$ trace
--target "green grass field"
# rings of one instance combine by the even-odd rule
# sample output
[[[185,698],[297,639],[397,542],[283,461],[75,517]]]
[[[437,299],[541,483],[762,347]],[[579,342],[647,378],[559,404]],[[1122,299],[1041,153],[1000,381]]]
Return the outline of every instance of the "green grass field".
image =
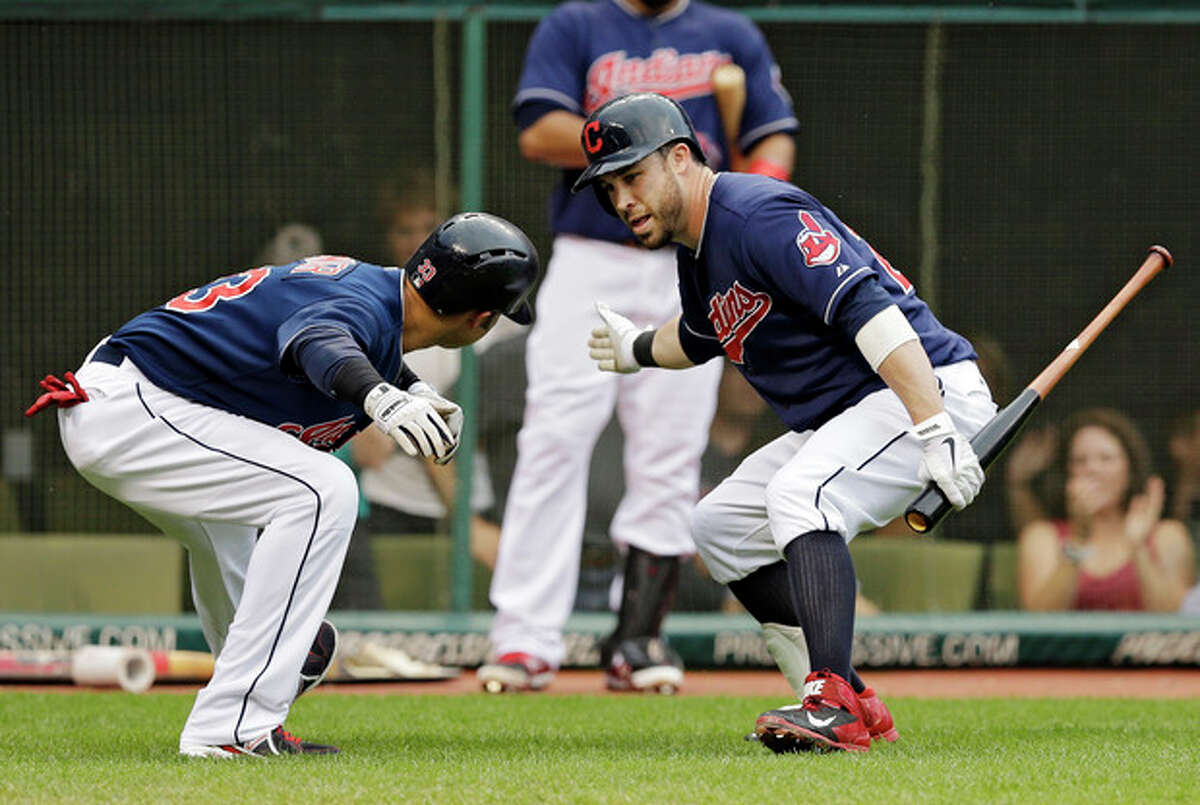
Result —
[[[902,740],[862,754],[776,756],[743,738],[759,712],[782,702],[760,698],[701,697],[425,696],[319,693],[296,703],[287,727],[307,739],[341,745],[340,756],[220,760],[180,758],[176,753],[178,732],[190,708],[192,695],[99,693],[45,694],[0,691],[0,802],[290,802],[310,804],[352,802],[522,803],[529,802],[902,802],[1123,803],[1200,801],[1200,701],[1086,700],[891,700]]]

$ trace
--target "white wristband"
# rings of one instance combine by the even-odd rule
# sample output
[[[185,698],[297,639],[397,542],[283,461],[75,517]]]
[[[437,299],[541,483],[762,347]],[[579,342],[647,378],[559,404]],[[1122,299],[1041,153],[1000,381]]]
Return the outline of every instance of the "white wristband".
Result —
[[[378,384],[369,391],[363,403],[363,409],[373,419],[377,421],[386,414],[393,404],[407,399],[409,394],[385,382]],[[379,411],[382,406],[385,410]]]
[[[937,439],[955,433],[956,429],[950,416],[945,410],[914,425],[910,428],[910,433],[920,439],[923,445]]]
[[[893,304],[878,313],[863,325],[855,336],[856,345],[873,370],[877,370],[879,366],[891,352],[901,345],[918,338],[910,323],[898,306]]]

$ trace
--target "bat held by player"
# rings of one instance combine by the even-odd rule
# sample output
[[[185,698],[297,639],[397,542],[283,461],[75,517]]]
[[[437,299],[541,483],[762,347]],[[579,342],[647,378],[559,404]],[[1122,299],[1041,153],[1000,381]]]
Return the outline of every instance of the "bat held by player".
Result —
[[[740,149],[738,142],[746,100],[746,77],[742,68],[730,61],[714,68],[710,78],[724,133],[729,148],[728,161],[729,169],[737,171],[744,169],[746,160]]]
[[[1134,275],[1104,308],[1014,400],[1006,406],[969,441],[986,471],[1013,439],[1031,415],[1034,409],[1050,392],[1082,354],[1130,301],[1161,271],[1172,264],[1173,258],[1165,246],[1150,246],[1149,254]],[[905,512],[905,522],[916,533],[927,533],[950,511],[951,506],[937,485],[929,484]]]

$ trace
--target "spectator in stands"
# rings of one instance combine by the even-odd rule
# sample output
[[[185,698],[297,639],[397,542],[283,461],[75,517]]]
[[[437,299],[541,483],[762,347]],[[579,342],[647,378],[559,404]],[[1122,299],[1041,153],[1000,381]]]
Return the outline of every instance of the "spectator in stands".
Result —
[[[1007,453],[1004,474],[1004,480],[1008,503],[1009,518],[1015,532],[1019,533],[1032,522],[1047,519],[1048,475],[1059,444],[1059,431],[1054,425],[1044,425],[1026,431]]]
[[[1125,416],[1110,409],[1096,408],[1076,412],[1063,426],[1050,470],[1055,480],[1047,507],[1051,517],[1035,520],[1020,531],[1018,550],[1018,582],[1022,607],[1031,610],[1114,610],[1177,611],[1195,576],[1194,546],[1185,526],[1177,520],[1162,518],[1165,493],[1164,480],[1151,475],[1149,450],[1138,428]]]
[[[1173,424],[1168,443],[1169,453],[1174,466],[1174,472],[1170,511],[1171,516],[1189,525],[1193,539],[1200,537],[1200,407],[1177,418]]]
[[[350,463],[359,471],[360,492],[370,511],[353,538],[335,604],[351,609],[381,605],[378,594],[366,595],[367,589],[379,587],[370,555],[370,537],[381,534],[427,534],[445,531],[456,500],[456,465],[438,465],[431,459],[410,456],[396,449],[395,442],[377,429],[367,428],[350,442]],[[382,182],[377,199],[377,215],[383,238],[383,263],[403,266],[441,219],[437,206],[438,187],[429,174],[419,171]],[[483,451],[477,450],[473,475],[471,545],[472,555],[490,567],[494,566],[499,540],[499,525],[482,515],[494,504],[489,472]],[[406,363],[435,388],[447,392],[458,380],[461,359],[459,352],[434,348],[405,357]],[[513,332],[505,325],[499,324],[475,346],[479,354]],[[358,589],[363,595],[346,595]]]

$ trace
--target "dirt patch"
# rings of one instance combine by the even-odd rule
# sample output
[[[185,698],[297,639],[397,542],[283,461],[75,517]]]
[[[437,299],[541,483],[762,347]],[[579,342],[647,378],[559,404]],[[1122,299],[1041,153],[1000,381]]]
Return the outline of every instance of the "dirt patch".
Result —
[[[1120,698],[1175,699],[1200,698],[1200,669],[1015,669],[925,670],[880,670],[864,674],[865,681],[885,697],[943,698]],[[781,674],[768,671],[690,671],[679,696],[755,695],[774,696],[786,701],[794,696]],[[456,680],[433,682],[327,682],[311,695],[379,695],[400,693],[418,695],[461,695],[481,692],[473,671],[466,671]],[[559,673],[544,695],[618,695],[605,691],[602,672],[570,670]],[[0,691],[11,690],[68,693],[84,689],[68,684],[3,684]],[[194,693],[199,684],[163,684],[152,687],[151,692]]]
[[[864,674],[865,681],[885,697],[945,698],[1022,697],[1078,698],[1083,697],[1176,699],[1200,697],[1200,669],[995,669],[939,670],[880,670]],[[782,674],[766,671],[690,671],[679,695],[758,695],[791,698],[793,694]],[[321,688],[331,694],[360,693],[398,693],[458,695],[480,691],[473,672],[468,671],[457,679],[445,682],[411,682],[333,683]],[[561,671],[545,693],[551,695],[607,694],[600,671]]]

